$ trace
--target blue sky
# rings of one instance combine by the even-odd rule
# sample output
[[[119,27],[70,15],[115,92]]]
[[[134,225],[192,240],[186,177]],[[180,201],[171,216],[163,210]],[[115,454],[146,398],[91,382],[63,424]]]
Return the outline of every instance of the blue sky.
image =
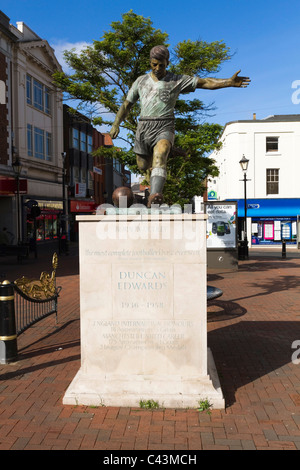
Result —
[[[0,9],[10,18],[10,22],[15,25],[17,21],[23,21],[42,38],[47,40],[54,49],[60,61],[62,49],[67,49],[100,39],[104,31],[109,31],[111,22],[121,20],[121,15],[132,9],[135,13],[151,18],[154,27],[168,33],[171,47],[185,39],[210,41],[223,40],[234,55],[232,59],[224,65],[218,77],[226,78],[241,68],[241,75],[251,77],[251,85],[246,89],[196,90],[197,97],[207,103],[213,102],[217,108],[208,120],[223,125],[231,121],[246,119],[252,119],[253,113],[260,119],[273,114],[300,114],[300,75],[299,58],[300,30],[299,26],[300,14],[300,0],[228,0],[208,2],[191,0],[187,2],[176,0],[149,0],[145,3],[141,0],[114,0],[110,2],[101,0],[89,0],[85,2],[77,0],[7,0],[0,0]]]

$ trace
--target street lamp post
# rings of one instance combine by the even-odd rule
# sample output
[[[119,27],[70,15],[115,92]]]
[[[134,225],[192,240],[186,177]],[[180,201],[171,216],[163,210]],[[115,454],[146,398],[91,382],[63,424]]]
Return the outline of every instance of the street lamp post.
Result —
[[[67,226],[67,206],[66,202],[65,185],[65,175],[66,167],[65,169],[66,152],[62,152],[61,157],[62,155],[63,169],[62,180],[63,192],[62,196],[63,200],[63,216],[62,231],[63,241],[64,239],[63,245],[65,253],[68,254],[68,236],[66,228]]]
[[[17,242],[19,246],[21,243],[21,236],[20,211],[20,200],[19,196],[20,192],[20,185],[19,183],[20,175],[22,168],[20,161],[18,156],[17,156],[12,164],[13,170],[16,178],[17,184]]]
[[[248,259],[248,249],[247,228],[247,198],[246,185],[248,180],[247,179],[247,175],[246,175],[248,167],[249,160],[243,155],[242,159],[239,162],[244,173],[244,179],[243,177],[244,185],[244,234],[243,249],[243,253],[244,259]]]

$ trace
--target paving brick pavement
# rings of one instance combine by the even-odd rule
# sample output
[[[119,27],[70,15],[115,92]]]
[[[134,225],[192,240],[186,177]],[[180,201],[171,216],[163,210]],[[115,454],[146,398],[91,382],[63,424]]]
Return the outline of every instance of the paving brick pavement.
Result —
[[[70,256],[60,256],[56,282],[62,287],[59,303],[58,325],[52,316],[44,319],[18,337],[19,356],[17,362],[0,366],[0,450],[63,450],[150,451],[247,450],[296,450],[300,448],[300,364],[292,363],[292,354],[300,358],[300,310],[300,259],[290,251],[284,261],[278,252],[258,255],[250,252],[250,260],[241,262],[237,272],[208,272],[208,283],[224,290],[223,296],[208,305],[208,342],[214,357],[226,403],[226,410],[211,410],[211,414],[193,409],[144,410],[137,408],[67,406],[62,404],[63,395],[80,366],[79,283],[77,248],[72,246]],[[51,270],[51,247],[40,251],[37,260],[31,258],[19,266],[15,259],[0,258],[0,276],[12,280],[23,275],[38,277],[42,270]],[[293,342],[298,340],[299,344],[293,349]]]

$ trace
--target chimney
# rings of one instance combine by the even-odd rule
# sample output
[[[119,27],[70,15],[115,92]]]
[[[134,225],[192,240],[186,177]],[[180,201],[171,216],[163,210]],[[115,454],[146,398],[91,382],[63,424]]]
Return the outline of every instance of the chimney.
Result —
[[[253,120],[256,120],[256,113],[253,113]]]

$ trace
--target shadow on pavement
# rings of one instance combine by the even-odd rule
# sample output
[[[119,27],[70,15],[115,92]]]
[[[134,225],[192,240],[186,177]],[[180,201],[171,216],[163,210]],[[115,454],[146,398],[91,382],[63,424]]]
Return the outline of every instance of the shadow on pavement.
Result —
[[[248,311],[236,302],[230,301],[214,300],[207,303],[207,321],[209,322],[224,321],[237,318],[244,315]]]
[[[28,258],[19,263],[16,256],[6,256],[0,258],[0,282],[7,279],[12,282],[17,279],[23,276],[35,279],[39,279],[40,275],[42,271],[51,272],[52,270],[52,258],[54,253],[57,253],[58,257],[58,266],[56,274],[56,277],[72,275],[77,275],[79,272],[79,261],[78,244],[73,244],[70,248],[69,255],[63,254],[59,254],[57,243],[50,243],[39,247],[38,250],[38,257],[34,258],[34,253],[30,253]]]
[[[230,406],[236,401],[235,396],[237,390],[250,383],[253,385],[253,402],[260,390],[264,390],[264,386],[259,379],[267,375],[278,382],[288,380],[291,367],[299,369],[299,380],[300,378],[300,365],[291,364],[293,351],[292,345],[295,340],[300,340],[300,322],[290,321],[242,321],[209,331],[208,331],[208,346],[211,348],[218,372],[222,390],[225,398],[226,406]]]
[[[245,261],[240,262],[239,265],[238,272],[251,271],[264,271],[276,269],[286,269],[295,268],[299,266],[299,264],[292,261],[284,260],[273,259],[269,257],[267,258],[260,257],[259,259],[252,258],[251,260]]]

